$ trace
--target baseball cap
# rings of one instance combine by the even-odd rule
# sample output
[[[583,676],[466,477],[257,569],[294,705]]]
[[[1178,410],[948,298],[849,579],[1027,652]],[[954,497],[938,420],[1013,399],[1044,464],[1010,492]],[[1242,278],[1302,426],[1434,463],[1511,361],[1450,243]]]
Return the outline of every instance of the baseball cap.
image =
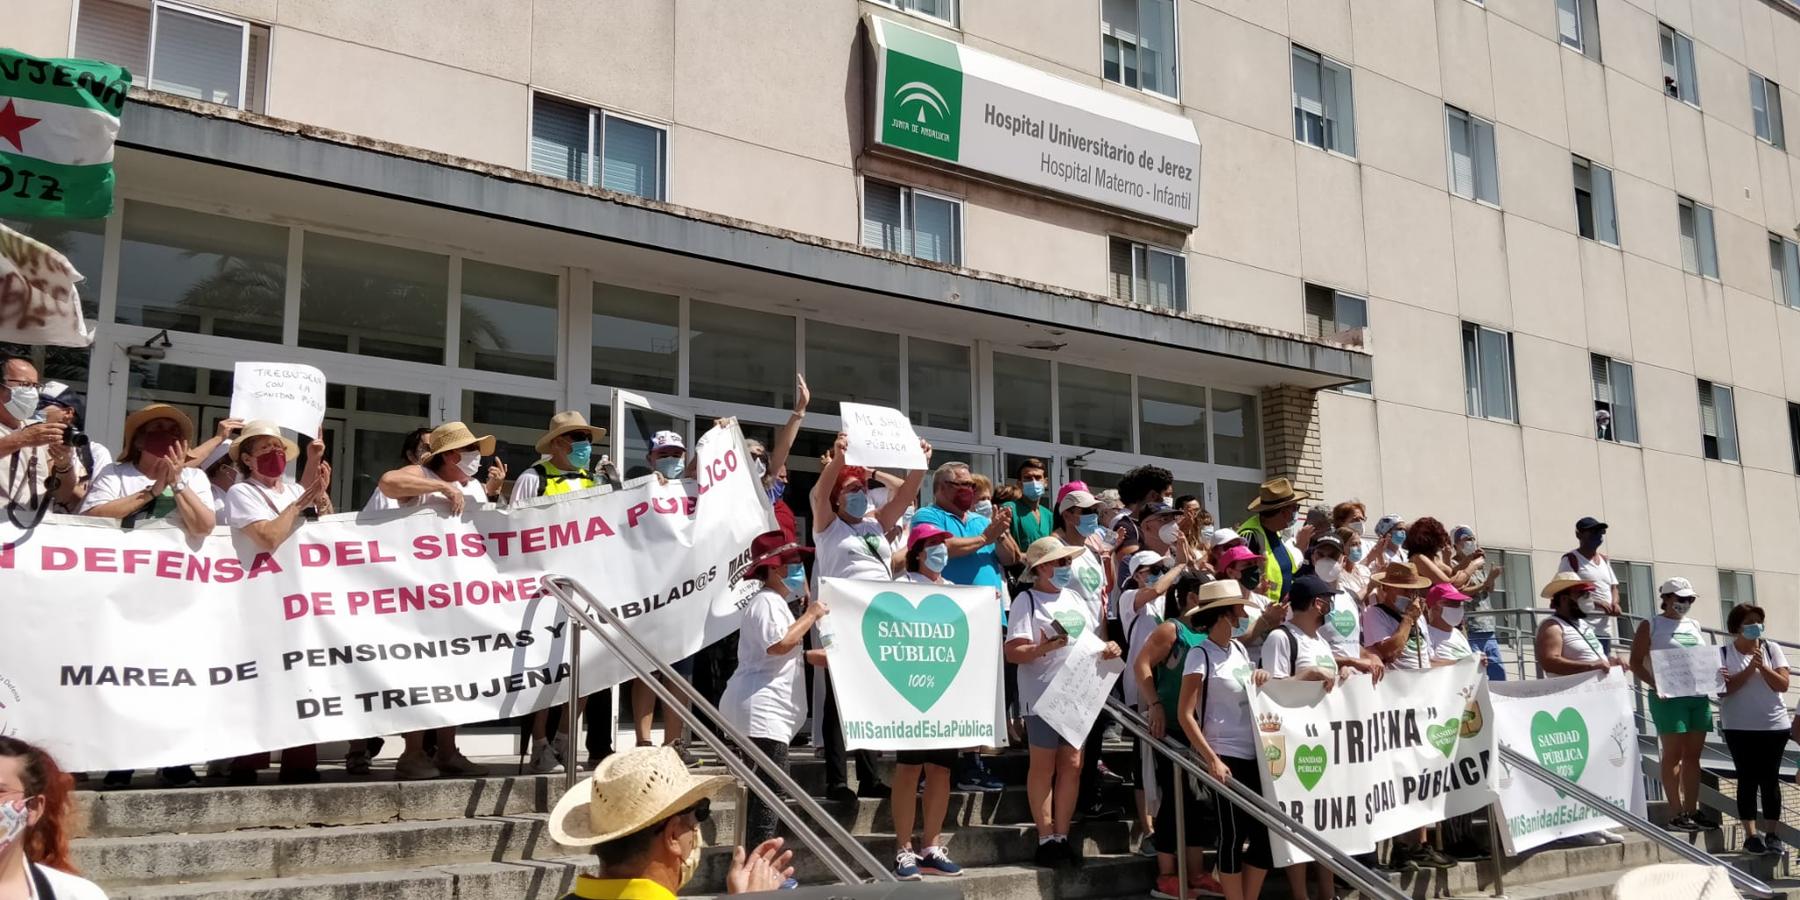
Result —
[[[1127,559],[1127,571],[1133,571],[1146,566],[1161,564],[1169,560],[1167,555],[1145,550],[1141,550]]]
[[[1146,504],[1139,519],[1140,523],[1146,523],[1157,517],[1173,515],[1179,515],[1180,511],[1169,504],[1157,502],[1157,503]]]
[[[1601,531],[1607,530],[1609,526],[1604,522],[1590,516],[1585,516],[1578,520],[1574,527],[1577,532],[1597,529]]]
[[[1467,595],[1457,589],[1454,585],[1447,583],[1439,583],[1431,587],[1427,593],[1427,602],[1436,605],[1454,602],[1465,602],[1470,599]]]
[[[1308,549],[1308,554],[1316,553],[1320,549],[1324,547],[1332,547],[1342,552],[1343,544],[1335,534],[1322,534],[1314,537]]]
[[[686,448],[683,438],[677,433],[670,431],[658,431],[651,437],[650,448],[651,453],[671,447],[685,452]]]
[[[1689,580],[1682,577],[1673,577],[1660,584],[1658,591],[1659,596],[1673,595],[1685,598],[1694,598],[1696,594]]]
[[[1218,528],[1213,532],[1212,541],[1212,547],[1217,548],[1224,547],[1230,544],[1244,540],[1233,528]]]
[[[1304,575],[1296,578],[1288,585],[1287,596],[1290,603],[1295,601],[1318,597],[1329,597],[1336,593],[1335,589],[1318,577],[1311,575]]]
[[[1375,534],[1378,536],[1385,536],[1393,529],[1401,524],[1403,520],[1399,516],[1392,514],[1388,514],[1383,516],[1377,523],[1375,527]]]
[[[1085,490],[1077,489],[1065,492],[1058,503],[1058,513],[1072,508],[1085,508],[1097,506],[1099,501],[1090,493]]]

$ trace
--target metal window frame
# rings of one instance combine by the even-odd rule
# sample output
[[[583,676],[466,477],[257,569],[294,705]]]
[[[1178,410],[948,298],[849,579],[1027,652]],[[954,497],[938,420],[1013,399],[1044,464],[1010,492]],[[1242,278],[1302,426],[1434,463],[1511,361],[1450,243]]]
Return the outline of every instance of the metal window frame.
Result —
[[[901,229],[907,244],[906,250],[880,249],[914,258],[918,258],[915,205],[917,195],[949,203],[955,212],[952,220],[954,260],[947,262],[932,260],[926,261],[961,267],[963,263],[965,248],[964,210],[965,198],[937,191],[864,175],[858,195],[859,213],[859,246],[861,241],[860,233],[868,221],[868,209],[867,192],[871,184],[894,188],[900,192]]]
[[[1105,56],[1105,40],[1110,37],[1122,47],[1128,45],[1136,52],[1142,50],[1142,0],[1130,0],[1139,6],[1139,32],[1135,33],[1116,29],[1105,19],[1104,2],[1099,4],[1100,34],[1102,38],[1098,62],[1102,80],[1174,102],[1180,102],[1180,83],[1182,67],[1180,57],[1180,5],[1179,0],[1170,0],[1170,23],[1174,46],[1172,74],[1174,93],[1169,93],[1144,87],[1142,72],[1142,53],[1138,53],[1138,84],[1133,85],[1123,81],[1125,68],[1121,52],[1119,81],[1104,76]]]
[[[1160,253],[1173,257],[1177,269],[1181,274],[1178,295],[1175,299],[1177,304],[1172,310],[1178,312],[1186,312],[1188,308],[1188,299],[1185,250],[1133,239],[1119,234],[1110,234],[1108,248],[1108,276],[1114,275],[1110,268],[1112,240],[1124,243],[1131,250],[1132,268],[1129,274],[1130,294],[1126,302],[1158,308],[1164,308],[1148,302],[1145,298],[1138,296],[1137,285],[1141,276],[1148,285],[1148,279],[1138,266],[1139,253],[1143,252],[1147,267],[1150,252]]]
[[[1498,180],[1498,158],[1495,125],[1493,121],[1462,108],[1445,103],[1445,148],[1449,191],[1453,195],[1497,209],[1501,208]],[[1450,131],[1451,127],[1462,127],[1466,132],[1470,155],[1471,184],[1472,194],[1464,195],[1456,191],[1454,153]],[[1482,148],[1479,137],[1483,130],[1477,125],[1484,125],[1488,141],[1488,152],[1494,161],[1494,185],[1484,185],[1481,163]],[[1491,187],[1493,200],[1482,196],[1484,186]]]
[[[1320,101],[1325,121],[1336,125],[1340,133],[1343,123],[1343,116],[1334,114],[1339,111],[1330,101],[1336,91],[1328,91],[1326,85],[1327,72],[1333,68],[1342,72],[1344,78],[1351,83],[1350,93],[1352,110],[1349,145],[1354,149],[1347,151],[1342,148],[1343,140],[1333,140],[1333,129],[1325,129],[1324,144],[1316,144],[1302,138],[1297,132],[1294,136],[1294,142],[1353,160],[1357,158],[1355,152],[1353,67],[1318,51],[1297,43],[1290,43],[1290,98],[1292,111],[1299,112],[1299,99],[1294,71],[1295,60],[1314,66],[1317,70],[1321,96]]]
[[[1475,340],[1472,352],[1467,343],[1463,343],[1464,354],[1473,353],[1472,359],[1476,380],[1473,386],[1474,410],[1470,415],[1487,420],[1517,425],[1520,418],[1519,404],[1516,383],[1516,364],[1514,360],[1513,334],[1505,330],[1487,327],[1478,323],[1464,320],[1459,337],[1459,343],[1463,342],[1472,328]],[[1497,376],[1505,379],[1504,386],[1508,395],[1511,417],[1496,415],[1486,408],[1483,394],[1489,375],[1482,363],[1480,339],[1483,331],[1504,337],[1505,345],[1504,371]],[[1466,377],[1469,367],[1466,361],[1464,368]],[[1466,394],[1471,386],[1466,384],[1465,389]]]
[[[577,96],[528,85],[527,96],[525,150],[528,171],[532,144],[535,134],[532,125],[537,99],[541,97],[584,109],[588,117],[588,137],[587,141],[588,171],[586,180],[566,179],[590,186],[599,186],[604,159],[601,154],[604,138],[604,119],[609,116],[655,129],[659,134],[657,172],[658,196],[645,198],[660,202],[667,202],[669,186],[669,169],[668,162],[672,129],[669,123],[605,107]]]
[[[960,30],[960,21],[961,3],[957,0],[949,0],[951,8],[949,19],[942,18],[920,10],[915,6],[916,0],[872,0],[870,1],[895,11],[941,25]]]
[[[1752,70],[1748,71],[1750,85],[1753,91],[1760,89],[1763,95],[1764,114],[1763,119],[1769,133],[1766,137],[1757,130],[1754,101],[1754,95],[1752,104],[1753,120],[1753,132],[1756,139],[1779,149],[1785,149],[1785,122],[1781,107],[1780,84]]]
[[[239,62],[239,77],[236,93],[237,103],[230,108],[242,110],[248,109],[247,96],[248,88],[250,21],[168,0],[152,0],[146,71],[146,88],[157,90],[155,75],[158,33],[161,13],[166,9],[171,11],[238,27],[240,31]]]

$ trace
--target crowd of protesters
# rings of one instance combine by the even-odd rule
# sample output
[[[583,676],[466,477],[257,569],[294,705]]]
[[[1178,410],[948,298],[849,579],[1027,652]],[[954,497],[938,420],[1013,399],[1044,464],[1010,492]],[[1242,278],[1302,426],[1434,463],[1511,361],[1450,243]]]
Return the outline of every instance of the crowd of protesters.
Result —
[[[1489,680],[1507,678],[1494,612],[1483,605],[1503,576],[1470,527],[1386,514],[1369,527],[1366,507],[1354,499],[1323,507],[1283,477],[1264,482],[1235,527],[1222,527],[1197,496],[1175,496],[1173,474],[1152,464],[1130,469],[1110,491],[1054,481],[1045,462],[1027,458],[997,485],[959,461],[897,474],[849,466],[842,434],[820,459],[819,479],[805,498],[786,497],[787,461],[811,396],[799,378],[793,414],[768,447],[752,440],[749,449],[780,528],[756,539],[738,579],[750,586],[719,703],[729,721],[777,765],[785,766],[808,721],[826,763],[828,800],[888,799],[896,828],[895,874],[902,879],[960,875],[942,833],[952,790],[995,792],[1010,786],[986,765],[995,748],[898,752],[891,785],[881,785],[873,752],[846,753],[827,676],[830,612],[817,598],[820,577],[990,587],[1002,612],[1005,701],[1012,743],[1026,745],[1023,785],[1037,834],[1038,866],[1079,866],[1083,853],[1075,822],[1125,814],[1106,799],[1134,779],[1139,854],[1156,859],[1156,897],[1256,897],[1272,863],[1268,829],[1223,796],[1190,789],[1177,810],[1174,768],[1144,747],[1126,775],[1104,766],[1107,715],[1077,745],[1035,715],[1033,708],[1084,632],[1100,638],[1104,658],[1125,658],[1122,698],[1143,714],[1152,735],[1189,748],[1213,776],[1261,791],[1250,691],[1274,678],[1337,683],[1478,658]],[[95,442],[67,440],[81,424],[79,399],[40,384],[28,361],[10,359],[0,397],[0,499],[16,520],[49,510],[140,523],[164,518],[195,538],[224,526],[262,550],[277,548],[330,506],[331,470],[319,439],[300,447],[271,422],[224,420],[205,442],[182,410],[155,402],[128,415],[117,457]],[[453,517],[478,504],[513,504],[619,484],[615,463],[594,450],[607,434],[575,411],[555,414],[534,446],[541,459],[509,480],[493,438],[451,421],[409,434],[395,468],[380,476],[365,510],[430,507]],[[1541,596],[1552,611],[1535,626],[1536,667],[1546,677],[1625,668],[1653,690],[1652,650],[1703,644],[1692,584],[1675,577],[1660,585],[1660,614],[1637,625],[1625,656],[1612,652],[1622,596],[1602,547],[1608,525],[1585,517]],[[1784,702],[1790,672],[1780,645],[1763,639],[1763,610],[1746,603],[1732,608],[1720,654],[1719,724],[1740,778],[1736,809],[1754,852],[1780,852],[1778,770],[1793,721]],[[67,778],[29,745],[0,739],[0,885],[7,877],[58,878],[57,896],[87,896],[59,862],[53,821],[67,801]],[[1698,805],[1700,753],[1715,718],[1707,697],[1663,699],[1649,692],[1674,830],[1699,831],[1720,823]],[[664,708],[663,748],[652,748],[656,697],[648,684],[630,686],[638,751],[613,755],[612,734],[587,733],[588,764],[694,767],[677,710]],[[459,750],[454,727],[407,734],[394,773],[407,780],[488,773]],[[1385,864],[1401,870],[1442,869],[1482,852],[1454,822],[1395,839]],[[773,811],[752,797],[742,829],[756,881],[788,881]],[[529,771],[544,773],[575,765],[568,726],[553,709],[528,716]],[[648,470],[664,482],[694,477],[683,436],[659,431],[649,439]],[[657,827],[703,821],[711,783],[693,782],[686,794],[639,816]],[[1331,872],[1303,864],[1286,870],[1291,896],[1334,897]],[[318,780],[316,747],[283,750],[280,781]],[[249,783],[271,760],[267,754],[214,761],[210,773]],[[344,762],[348,775],[368,775],[381,738],[354,742]],[[589,698],[586,719],[610,723],[610,690]],[[686,855],[680,835],[636,851]],[[198,780],[189,766],[159,771],[170,786]],[[1188,857],[1189,883],[1178,884],[1176,855]],[[679,678],[694,678],[693,658],[672,665]],[[1176,816],[1185,818],[1187,847],[1176,847]],[[810,533],[796,534],[795,508],[805,511]],[[112,772],[107,785],[129,784],[132,772]],[[1604,831],[1583,841],[1617,841]]]

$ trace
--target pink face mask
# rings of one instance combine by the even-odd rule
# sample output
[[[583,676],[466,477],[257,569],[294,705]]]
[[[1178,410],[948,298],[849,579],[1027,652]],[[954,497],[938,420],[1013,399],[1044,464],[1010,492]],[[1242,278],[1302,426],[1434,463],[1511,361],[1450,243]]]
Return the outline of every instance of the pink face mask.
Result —
[[[287,466],[287,459],[284,452],[277,450],[258,457],[255,461],[255,466],[258,473],[269,478],[279,478],[285,473]]]
[[[159,433],[159,434],[146,434],[139,442],[140,449],[143,454],[159,458],[167,455],[174,447],[178,440],[178,435]]]

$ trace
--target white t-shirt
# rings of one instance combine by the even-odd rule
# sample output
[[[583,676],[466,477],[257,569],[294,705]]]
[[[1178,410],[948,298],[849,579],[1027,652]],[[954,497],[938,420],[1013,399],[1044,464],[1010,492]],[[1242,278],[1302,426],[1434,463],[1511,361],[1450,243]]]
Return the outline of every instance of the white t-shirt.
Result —
[[[84,878],[48,866],[32,863],[31,867],[43,875],[51,890],[57,900],[108,900],[107,895],[99,886]],[[35,900],[40,900],[37,895],[35,883],[28,875],[27,880],[28,896]]]
[[[1672,619],[1663,614],[1650,619],[1650,646],[1651,650],[1698,647],[1707,642],[1701,626],[1694,619],[1687,617]]]
[[[1608,603],[1613,601],[1614,589],[1618,583],[1616,575],[1605,554],[1597,554],[1597,559],[1590,560],[1582,556],[1579,550],[1573,550],[1561,555],[1557,572],[1574,572],[1584,580],[1600,586],[1599,593],[1601,599]],[[1610,615],[1596,615],[1590,612],[1587,620],[1596,635],[1606,638],[1613,637],[1614,618]]]
[[[1338,671],[1335,650],[1324,637],[1324,628],[1320,629],[1316,635],[1308,635],[1298,626],[1288,624],[1271,631],[1265,641],[1261,655],[1263,669],[1269,672],[1271,678],[1285,678],[1300,674],[1311,669],[1323,669],[1335,677]],[[1294,668],[1289,667],[1290,651],[1293,655]]]
[[[134,464],[116,462],[99,471],[90,483],[81,510],[85,512],[100,505],[129,496],[152,486],[155,480],[142,473]],[[193,491],[202,500],[210,501],[212,497],[211,483],[199,469],[189,467],[182,470],[178,478],[182,489]]]
[[[1075,593],[1088,608],[1090,618],[1097,622],[1104,618],[1106,590],[1105,570],[1097,554],[1091,548],[1071,559],[1072,576],[1068,588]]]
[[[1366,648],[1386,640],[1398,632],[1400,622],[1379,604],[1372,604],[1363,611],[1361,622],[1362,643]],[[1428,668],[1430,656],[1423,632],[1426,627],[1422,621],[1416,621],[1412,627],[1405,645],[1395,660],[1387,665],[1390,669],[1416,670]],[[1416,599],[1412,602],[1424,602]]]
[[[1776,694],[1760,675],[1751,675],[1735,691],[1721,697],[1719,703],[1721,730],[1788,731],[1792,721],[1782,695]],[[1748,657],[1739,652],[1734,641],[1720,647],[1728,677],[1742,672],[1748,664]],[[1772,641],[1762,641],[1768,668],[1772,670],[1788,669],[1788,665],[1782,647]]]
[[[1135,706],[1138,699],[1137,680],[1135,674],[1135,664],[1142,649],[1161,622],[1161,600],[1157,600],[1135,617],[1132,624],[1125,632],[1128,644],[1126,656],[1126,670],[1120,679],[1125,703]]]
[[[860,580],[893,580],[890,564],[893,549],[875,518],[867,518],[852,524],[835,515],[824,528],[815,532],[816,556],[813,573],[819,578],[838,578]]]
[[[1133,633],[1132,629],[1134,624],[1141,616],[1149,615],[1158,623],[1163,619],[1166,606],[1166,592],[1150,600],[1142,610],[1135,608],[1140,589],[1133,588],[1122,591],[1117,601],[1118,618],[1122,632],[1128,639]]]
[[[1602,647],[1597,632],[1588,621],[1584,619],[1572,625],[1558,616],[1551,616],[1540,628],[1556,629],[1561,635],[1561,654],[1565,659],[1576,662],[1593,662],[1603,659]]]
[[[1007,641],[1023,639],[1036,643],[1055,633],[1050,623],[1053,619],[1062,624],[1068,633],[1071,644],[1085,632],[1097,627],[1089,608],[1070,587],[1053,596],[1033,589],[1022,590],[1013,600],[1009,611]],[[1069,650],[1066,645],[1035,660],[1019,664],[1017,668],[1018,697],[1022,711],[1028,714],[1063,663]]]
[[[1331,609],[1327,613],[1319,630],[1319,636],[1331,645],[1336,657],[1355,659],[1361,657],[1361,610],[1352,589],[1345,586],[1340,575],[1339,589],[1331,598]]]
[[[386,495],[378,487],[372,494],[364,509],[368,511],[381,511],[412,508],[424,506],[448,515],[450,511],[449,499],[436,492],[403,500],[397,500]],[[483,484],[472,478],[460,484],[461,491],[465,498],[465,510],[472,505],[486,504],[488,500]],[[413,467],[413,474],[427,477],[440,482],[445,481],[435,473],[422,467]]]
[[[1427,625],[1426,629],[1431,659],[1455,661],[1472,655],[1472,649],[1465,634],[1459,629],[1440,630],[1434,626]]]
[[[217,524],[222,525],[228,525],[224,518],[224,511],[229,488],[221,488],[216,485],[211,484],[209,479],[209,486],[211,494],[211,498]]]
[[[224,523],[233,528],[242,528],[249,525],[275,519],[289,506],[304,494],[304,490],[293,481],[283,478],[274,489],[268,489],[249,479],[240,481],[227,492],[224,510]]]
[[[1201,731],[1216,754],[1241,759],[1256,759],[1252,716],[1248,700],[1248,692],[1253,670],[1250,658],[1240,642],[1234,640],[1229,648],[1221,647],[1209,639],[1187,655],[1184,676],[1207,675],[1209,664],[1213,675],[1205,679],[1203,688],[1207,693]]]
[[[808,713],[805,701],[803,665],[804,642],[797,642],[793,650],[779,656],[768,654],[768,648],[782,640],[796,621],[784,596],[765,588],[750,598],[744,608],[738,639],[738,664],[721,698],[720,708],[729,721],[749,737],[788,742],[798,733]]]

